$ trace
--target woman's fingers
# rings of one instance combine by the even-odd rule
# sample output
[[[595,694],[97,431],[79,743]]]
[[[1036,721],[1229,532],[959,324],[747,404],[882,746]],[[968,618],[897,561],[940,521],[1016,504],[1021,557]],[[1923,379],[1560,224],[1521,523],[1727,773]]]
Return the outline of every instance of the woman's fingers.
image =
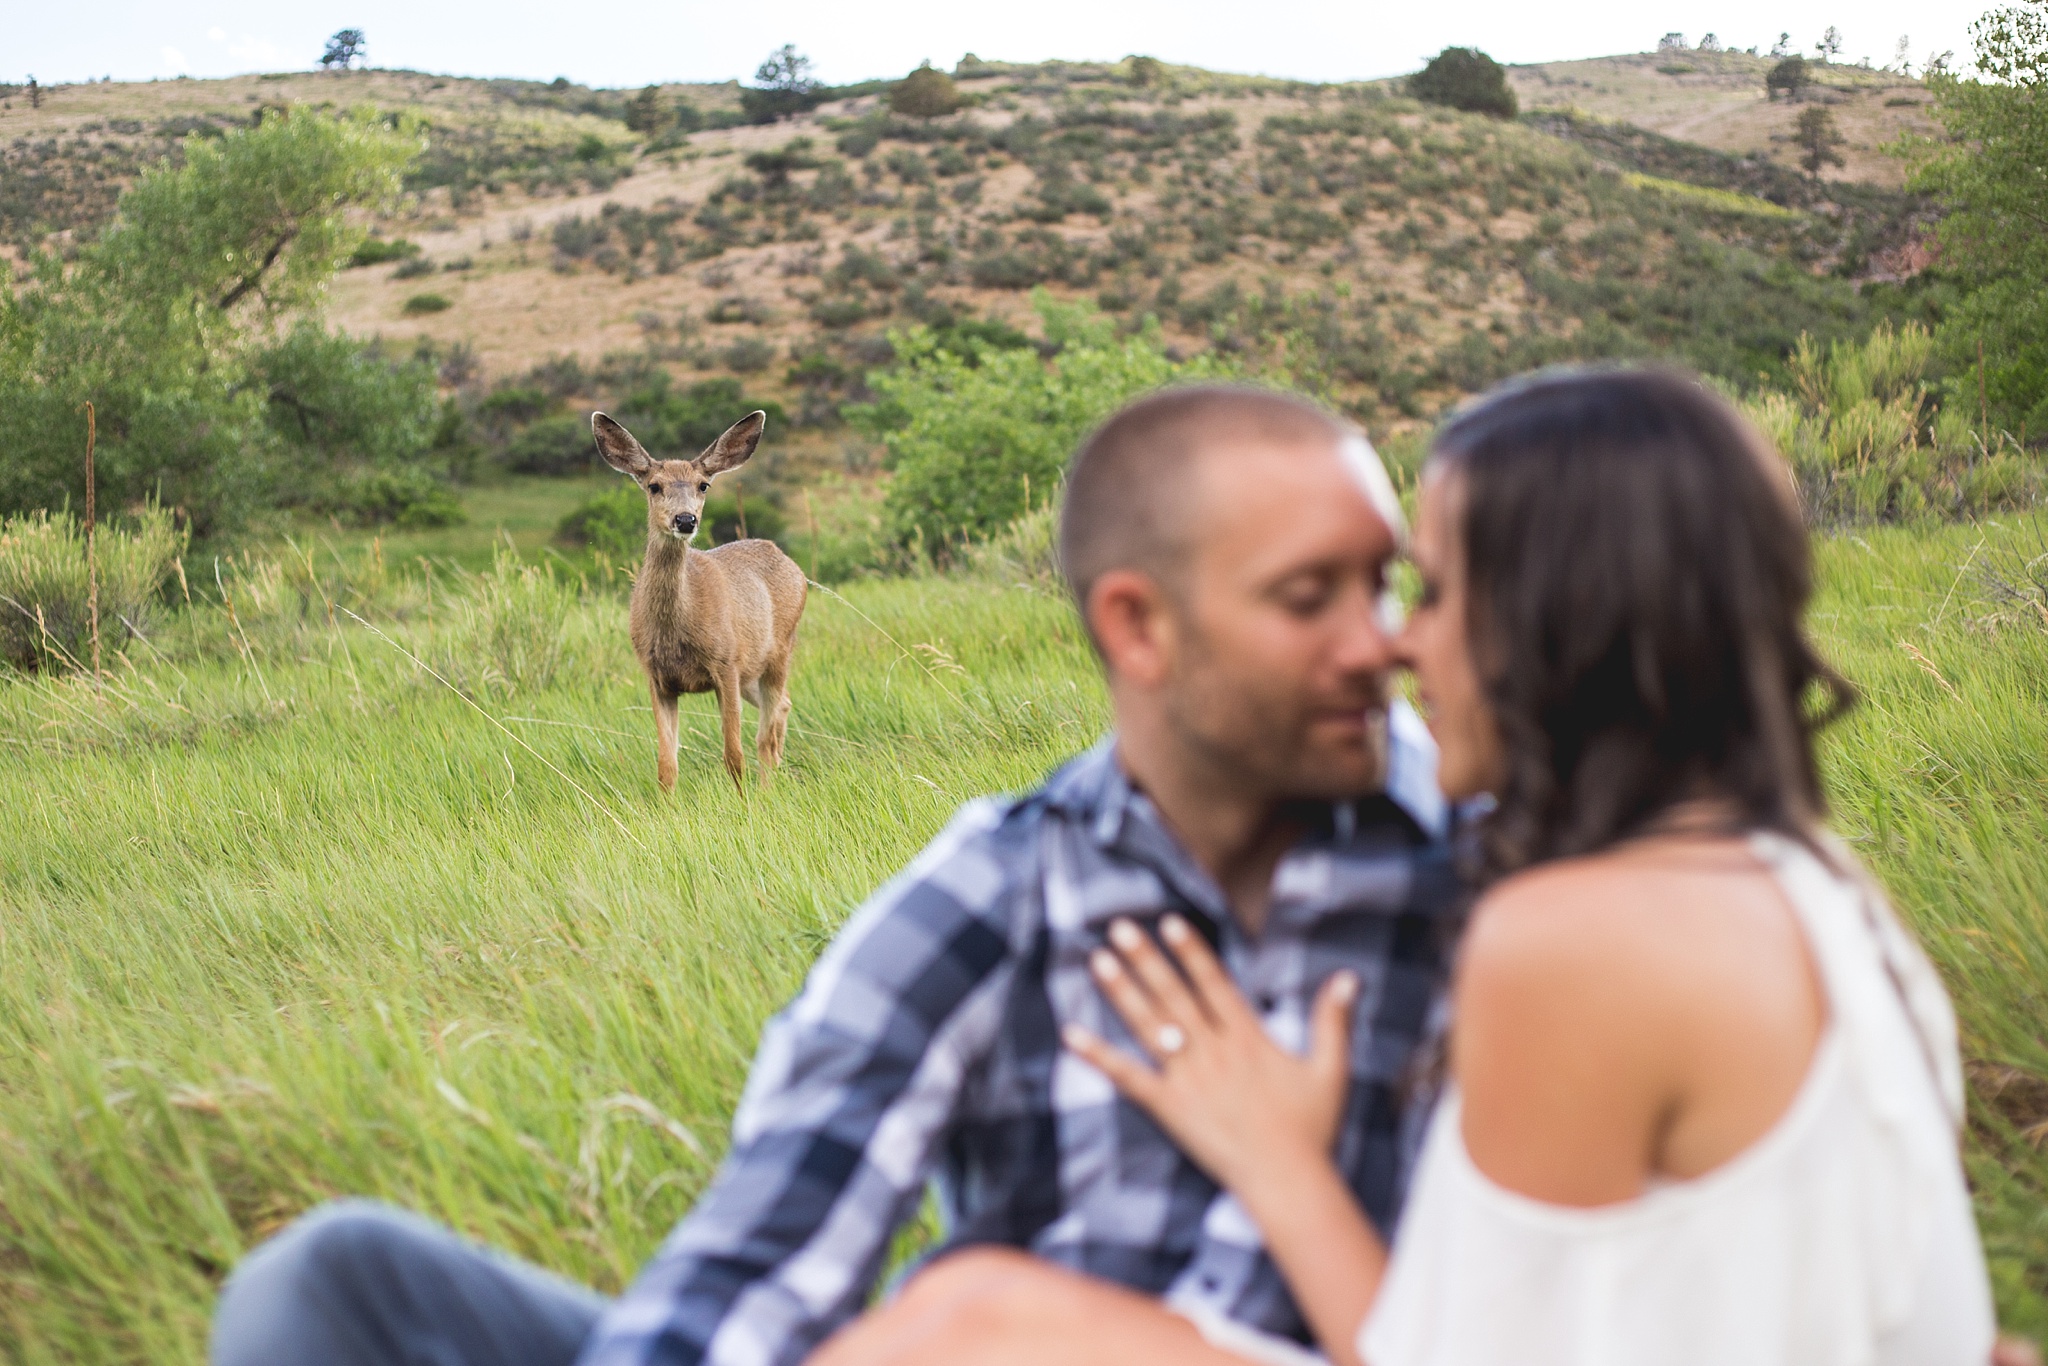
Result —
[[[1178,971],[1148,934],[1131,921],[1119,920],[1111,925],[1108,938],[1152,1000],[1156,1010],[1165,1020],[1186,1030],[1198,1027],[1210,1017]]]
[[[1156,1002],[1118,957],[1106,949],[1098,949],[1090,957],[1090,967],[1100,989],[1140,1044],[1155,1061],[1162,1061],[1186,1043],[1187,1032],[1184,1026],[1162,1014]]]
[[[1232,1020],[1253,1021],[1253,1013],[1242,992],[1229,977],[1212,949],[1183,917],[1169,914],[1161,920],[1161,936],[1191,983],[1194,994],[1210,1017],[1222,1021]]]
[[[1344,970],[1332,975],[1318,992],[1311,1011],[1309,1061],[1312,1072],[1324,1083],[1348,1082],[1352,1017],[1358,994],[1358,979],[1352,971]]]
[[[1156,1110],[1162,1083],[1158,1074],[1137,1059],[1110,1044],[1082,1026],[1069,1024],[1062,1030],[1062,1039],[1068,1048],[1105,1074],[1118,1089],[1149,1110]]]

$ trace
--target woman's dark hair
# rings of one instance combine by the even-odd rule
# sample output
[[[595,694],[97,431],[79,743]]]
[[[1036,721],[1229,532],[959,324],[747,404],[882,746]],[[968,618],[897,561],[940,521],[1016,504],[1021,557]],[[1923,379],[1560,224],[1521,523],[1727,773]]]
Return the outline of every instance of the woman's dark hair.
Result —
[[[1431,467],[1455,475],[1468,604],[1467,638],[1505,748],[1506,778],[1481,836],[1486,873],[1494,878],[1543,860],[1588,853],[1642,832],[1678,802],[1707,797],[1729,811],[1732,828],[1773,828],[1804,840],[1825,810],[1811,742],[1816,731],[1854,703],[1854,691],[1808,644],[1801,620],[1812,590],[1811,558],[1799,508],[1784,461],[1734,408],[1691,375],[1655,368],[1551,371],[1505,384],[1450,420],[1435,440]]]

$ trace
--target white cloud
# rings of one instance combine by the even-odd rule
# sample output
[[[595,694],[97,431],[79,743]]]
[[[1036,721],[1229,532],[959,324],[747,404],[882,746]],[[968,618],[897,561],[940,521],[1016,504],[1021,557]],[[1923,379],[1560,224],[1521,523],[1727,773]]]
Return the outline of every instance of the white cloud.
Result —
[[[163,65],[174,74],[184,74],[190,72],[190,64],[185,56],[177,47],[165,46],[161,50],[161,57]]]
[[[207,37],[211,41],[217,43],[225,41],[227,36],[225,31],[219,26],[214,26],[208,29]]]

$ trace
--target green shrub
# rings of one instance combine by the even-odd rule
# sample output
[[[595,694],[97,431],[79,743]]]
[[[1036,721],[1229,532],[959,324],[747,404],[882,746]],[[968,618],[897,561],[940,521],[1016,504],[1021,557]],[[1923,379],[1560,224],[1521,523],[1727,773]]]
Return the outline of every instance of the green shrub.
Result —
[[[1155,327],[1133,337],[1117,338],[1114,322],[1085,305],[1061,305],[1042,292],[1034,300],[1056,358],[1045,362],[1036,351],[969,342],[964,357],[923,327],[894,336],[900,364],[868,378],[878,402],[848,411],[855,421],[883,442],[894,470],[886,502],[894,534],[939,559],[949,559],[963,543],[992,535],[1055,494],[1067,459],[1085,432],[1130,398],[1167,384],[1226,375],[1227,363],[1206,354],[1181,363],[1169,358]]]
[[[1428,62],[1422,71],[1407,79],[1407,93],[1416,99],[1504,119],[1515,118],[1519,104],[1506,79],[1504,69],[1484,52],[1473,48],[1447,47]]]
[[[83,524],[67,512],[39,511],[0,520],[0,662],[19,670],[56,672],[90,665],[89,585]],[[159,590],[186,546],[187,534],[174,526],[170,512],[152,506],[125,525],[102,525],[96,533],[95,556],[99,582],[99,611],[103,652],[148,629],[159,602]]]
[[[437,270],[436,263],[422,255],[414,254],[405,258],[392,274],[393,279],[413,279],[435,274]]]
[[[1835,341],[1824,347],[1803,335],[1789,364],[1796,394],[1763,391],[1744,401],[1745,411],[1792,465],[1810,516],[1819,521],[1909,520],[1930,515],[1969,516],[2032,503],[2048,490],[2048,467],[2004,434],[1974,431],[1966,415],[1952,406],[1931,411],[1925,379],[1935,351],[1934,337],[1917,323],[1895,330],[1887,322],[1861,342]]]
[[[643,551],[648,531],[647,497],[634,483],[623,482],[587,499],[564,516],[556,526],[556,539],[566,546],[587,548],[601,552],[620,562],[637,562]]]
[[[769,441],[788,422],[786,412],[778,403],[746,394],[737,379],[718,379],[699,382],[676,392],[666,371],[655,370],[643,385],[622,396],[611,414],[630,429],[648,450],[660,458],[693,457],[733,423],[751,411],[761,410],[767,413]],[[587,432],[583,438],[586,451],[591,446]]]
[[[930,119],[953,113],[961,107],[962,97],[951,77],[933,68],[927,61],[890,89],[889,104],[894,112],[913,118]]]
[[[251,372],[266,397],[265,420],[273,435],[298,458],[311,457],[328,469],[354,462],[408,463],[419,459],[429,447],[437,417],[435,369],[422,359],[393,360],[379,348],[324,329],[312,321],[301,321],[278,342],[253,355]],[[303,475],[288,482],[304,484]]]
[[[452,301],[439,293],[422,293],[407,298],[402,311],[407,315],[421,315],[442,312],[452,307]]]
[[[411,529],[459,525],[466,519],[459,500],[446,483],[417,465],[369,469],[343,476],[311,504],[316,509],[362,526],[391,525]]]
[[[739,374],[757,373],[768,368],[776,357],[777,349],[770,341],[756,337],[739,338],[718,351],[718,358],[723,365]]]
[[[404,239],[384,239],[372,237],[367,239],[357,247],[348,260],[347,265],[352,268],[365,267],[419,256],[420,249],[416,244]]]
[[[587,425],[577,417],[563,415],[543,418],[529,424],[512,437],[505,450],[503,463],[507,469],[520,473],[555,476],[570,476],[589,472],[594,462],[594,444]]]

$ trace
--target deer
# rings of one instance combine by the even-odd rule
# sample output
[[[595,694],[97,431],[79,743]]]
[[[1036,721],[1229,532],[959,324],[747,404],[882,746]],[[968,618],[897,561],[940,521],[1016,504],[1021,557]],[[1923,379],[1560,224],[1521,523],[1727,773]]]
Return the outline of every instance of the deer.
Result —
[[[766,413],[757,410],[736,422],[693,459],[654,459],[626,428],[601,411],[590,419],[598,452],[611,468],[634,479],[648,499],[648,539],[629,605],[629,639],[648,680],[656,727],[658,782],[668,792],[678,777],[678,699],[685,693],[714,692],[719,704],[725,770],[743,791],[742,697],[756,708],[756,750],[764,783],[781,761],[790,709],[788,687],[799,622],[805,607],[809,583],[801,569],[771,540],[739,539],[704,551],[692,547],[713,478],[750,460],[765,429]]]

